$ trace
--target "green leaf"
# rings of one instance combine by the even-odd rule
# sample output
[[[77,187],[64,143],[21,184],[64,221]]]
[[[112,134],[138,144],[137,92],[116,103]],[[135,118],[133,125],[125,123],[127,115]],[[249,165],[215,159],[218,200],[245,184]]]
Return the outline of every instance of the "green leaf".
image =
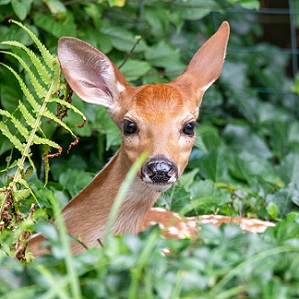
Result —
[[[259,136],[254,132],[250,129],[248,125],[240,125],[230,124],[226,126],[224,131],[224,135],[227,142],[236,152],[245,151],[250,148],[250,153],[255,155],[264,159],[268,159],[272,157],[272,154],[269,148],[264,139]]]
[[[4,136],[6,136],[8,139],[14,146],[17,149],[22,153],[24,152],[25,146],[15,135],[11,133],[9,129],[4,123],[0,122],[0,130]]]
[[[93,174],[82,171],[75,169],[68,169],[59,175],[59,181],[61,184],[70,194],[73,198],[76,195],[84,188],[90,183],[93,178]]]
[[[260,184],[263,183],[266,185],[270,183],[271,184],[275,185],[279,179],[273,167],[269,161],[262,157],[260,157],[253,153],[244,150],[237,154],[235,156],[231,155],[229,168],[232,175],[236,177],[237,179],[246,181],[248,183],[255,187],[258,180]]]
[[[275,194],[267,196],[267,204],[268,202],[267,210],[269,206],[269,204],[271,209],[275,209],[271,206],[276,204],[277,210],[277,215],[279,218],[283,218],[287,216],[287,214],[295,210],[295,206],[298,210],[299,202],[299,193],[297,188],[294,184],[290,184],[285,188],[283,188],[277,191]]]
[[[27,124],[28,125],[32,128],[34,128],[35,124],[35,119],[32,115],[28,110],[24,104],[20,101],[18,107]]]
[[[113,46],[109,36],[101,32],[100,31],[96,37],[95,38],[93,31],[92,33],[92,37],[95,41],[93,42],[96,44],[98,49],[104,53],[107,53],[111,51]]]
[[[23,200],[29,197],[31,193],[31,190],[29,189],[23,189],[19,190],[13,190],[13,194],[14,200],[18,201]]]
[[[40,59],[33,51],[22,44],[22,43],[14,41],[4,41],[0,43],[4,45],[10,45],[15,47],[19,47],[25,51],[29,57],[31,61],[34,65],[40,77],[40,79],[45,83],[43,84],[49,85],[51,81],[51,75],[44,65],[43,64]]]
[[[213,1],[211,0],[188,0],[186,1],[176,0],[172,2],[172,9],[180,15],[182,19],[189,20],[198,20],[204,17],[210,13],[212,9],[219,9],[218,5]]]
[[[8,112],[0,109],[0,115],[2,115],[8,117],[15,127],[25,139],[27,139],[29,135],[29,132],[25,126],[21,123],[19,119],[15,118],[14,115],[12,115]]]
[[[229,166],[227,162],[229,157],[227,150],[227,148],[223,146],[223,147],[216,148],[216,149],[210,152],[205,156],[201,159],[201,166],[203,169],[205,173],[207,179],[211,179],[215,182],[228,182],[229,180],[228,169]]]
[[[116,26],[111,24],[107,24],[101,28],[101,31],[108,36],[114,48],[115,48],[122,51],[129,52],[132,48],[136,42],[136,36],[135,36],[129,31],[124,28]],[[141,40],[136,47],[134,51],[136,53],[144,51],[146,47],[145,42]]]
[[[299,181],[299,153],[296,153],[292,152],[294,153],[289,153],[281,162],[281,166],[280,164],[277,168],[277,173],[282,179],[286,184],[291,183],[298,183]]]
[[[53,65],[54,60],[53,62],[54,57],[52,55],[48,50],[40,41],[34,33],[27,27],[23,25],[19,22],[13,20],[12,22],[17,25],[21,28],[27,32],[38,48],[44,60],[44,61],[49,68],[52,69]]]
[[[24,0],[20,1],[16,0],[12,0],[11,4],[13,9],[13,10],[18,18],[23,21],[26,17],[30,10],[31,5],[32,1],[33,0]]]
[[[109,5],[113,7],[114,6],[119,7],[123,7],[125,5],[126,1],[127,0],[108,0]]]
[[[18,26],[10,23],[9,30],[6,31],[5,29],[8,29],[4,26],[1,26],[0,35],[1,41],[3,40],[7,40],[16,41],[20,42],[25,45],[28,46],[33,44],[33,42],[29,35],[28,34],[24,34],[24,30]],[[27,25],[27,28],[31,30],[29,31],[35,32],[37,35],[38,31],[37,28],[33,25]],[[7,48],[7,47],[5,48],[6,50]],[[1,47],[2,48],[3,50],[3,47]]]
[[[0,0],[0,5],[5,5],[11,2],[11,0]]]
[[[10,55],[16,59],[17,59],[19,63],[23,66],[28,75],[29,75],[30,79],[35,91],[40,98],[43,98],[46,94],[47,90],[41,85],[31,70],[27,64],[20,56],[10,52],[4,51],[0,51],[1,53],[5,54]]]
[[[244,8],[250,10],[254,9],[257,10],[260,8],[260,2],[256,0],[243,0],[239,1],[240,5]]]
[[[144,75],[151,69],[151,65],[147,62],[146,61],[142,61],[130,59],[128,59],[123,66],[122,65],[121,71],[128,81],[133,81],[137,79],[138,79]]]
[[[33,143],[36,144],[40,144],[47,145],[54,148],[59,149],[60,147],[57,143],[53,141],[46,138],[38,137],[40,136],[35,135],[33,139]]]
[[[51,16],[46,15],[38,13],[34,15],[34,24],[39,27],[51,34],[55,37],[58,38],[65,35],[70,36],[76,36],[76,27],[74,23],[74,19],[72,14],[67,14],[65,20],[62,22],[60,22],[55,19]]]
[[[276,204],[272,202],[271,201],[267,207],[268,214],[274,219],[276,219],[279,212],[279,210]]]
[[[145,59],[151,63],[153,65],[159,67],[165,67],[173,66],[173,64],[180,63],[180,52],[178,48],[175,48],[163,40],[162,40],[157,43],[157,44],[153,46],[148,48],[145,52]]]
[[[73,105],[64,100],[61,100],[57,98],[50,98],[49,102],[53,102],[61,104],[63,106],[68,107],[66,108],[70,109],[82,117],[83,121],[86,121],[87,120],[85,115],[77,108]]]
[[[200,142],[198,147],[202,149],[205,152],[213,151],[214,150],[220,146],[224,144],[220,136],[218,131],[215,127],[204,124],[201,124],[196,130],[197,135],[201,140],[201,142],[203,142],[202,146]]]
[[[23,96],[22,92],[15,77],[14,76],[8,69],[4,68],[0,68],[1,74],[1,76],[0,101],[3,108],[11,113],[13,113],[17,107],[18,106],[18,102]]]
[[[45,109],[44,113],[43,111],[43,116],[49,118],[51,120],[56,122],[57,123],[66,130],[74,137],[75,134],[73,132],[69,127],[68,125],[67,127],[67,124],[60,120],[55,114],[51,112],[47,109]]]
[[[185,190],[187,192],[189,191],[190,187],[194,181],[195,178],[199,171],[199,169],[197,168],[193,169],[193,170],[181,175],[181,177],[179,179],[180,184]]]
[[[53,15],[58,15],[60,19],[62,17],[66,14],[66,8],[62,2],[58,0],[48,0],[44,1],[47,5]]]
[[[182,214],[185,214],[193,210],[198,210],[206,212],[206,210],[210,211],[212,207],[216,205],[219,207],[231,201],[230,194],[226,191],[222,191],[217,188],[211,180],[207,180],[203,181],[195,181],[192,185],[190,189],[191,202],[182,209]]]
[[[170,11],[163,10],[163,8],[162,7],[159,11],[156,7],[145,7],[144,16],[147,22],[149,23],[151,32],[155,35],[157,36],[161,36],[166,32],[167,32],[169,24],[169,17],[167,17],[171,14]]]
[[[0,136],[0,156],[2,155],[13,147],[12,143],[1,133]]]
[[[21,88],[21,89],[26,97],[27,100],[30,104],[34,110],[38,111],[40,110],[40,106],[36,101],[34,97],[31,93],[26,85],[23,80],[16,71],[9,66],[2,63],[0,63],[2,65],[12,72],[13,74],[16,78]]]

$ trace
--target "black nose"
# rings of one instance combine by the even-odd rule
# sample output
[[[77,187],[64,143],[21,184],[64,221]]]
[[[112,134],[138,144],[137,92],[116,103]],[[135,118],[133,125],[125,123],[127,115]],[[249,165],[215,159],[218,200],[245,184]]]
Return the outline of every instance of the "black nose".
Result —
[[[172,164],[168,162],[162,161],[156,161],[158,162],[153,162],[148,164],[147,167],[149,171],[150,173],[151,171],[151,175],[148,175],[152,178],[159,177],[163,180],[167,180],[172,176],[169,174],[172,169]]]
[[[141,170],[143,178],[151,179],[150,180],[151,182],[160,184],[167,183],[170,179],[171,178],[177,178],[177,168],[175,164],[168,159],[164,157],[159,156],[153,158],[149,160],[142,166],[142,170]]]

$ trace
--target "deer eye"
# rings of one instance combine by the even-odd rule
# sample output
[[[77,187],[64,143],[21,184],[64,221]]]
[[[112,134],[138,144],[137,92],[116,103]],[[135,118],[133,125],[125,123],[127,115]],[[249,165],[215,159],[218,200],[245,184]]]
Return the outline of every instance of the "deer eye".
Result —
[[[191,122],[186,124],[185,124],[182,130],[183,133],[191,137],[194,136],[194,131],[197,124],[196,122]]]
[[[137,125],[133,122],[129,120],[123,120],[123,131],[124,135],[131,135],[137,132],[138,130],[138,129]]]

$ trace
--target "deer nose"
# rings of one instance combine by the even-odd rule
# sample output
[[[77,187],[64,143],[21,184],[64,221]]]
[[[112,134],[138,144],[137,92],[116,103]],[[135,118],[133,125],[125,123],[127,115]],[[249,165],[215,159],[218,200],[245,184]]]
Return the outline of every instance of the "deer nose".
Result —
[[[160,176],[161,180],[167,180],[172,176],[169,174],[172,169],[173,168],[171,163],[163,161],[156,161],[158,162],[153,162],[148,164],[147,166],[148,170],[151,174],[148,175],[153,179],[156,177],[159,178]]]
[[[165,157],[163,156],[158,156],[150,159],[146,162],[143,165],[141,170],[142,178],[145,182],[149,182],[155,184],[161,184],[174,183],[176,180],[178,176],[178,170],[175,164]]]

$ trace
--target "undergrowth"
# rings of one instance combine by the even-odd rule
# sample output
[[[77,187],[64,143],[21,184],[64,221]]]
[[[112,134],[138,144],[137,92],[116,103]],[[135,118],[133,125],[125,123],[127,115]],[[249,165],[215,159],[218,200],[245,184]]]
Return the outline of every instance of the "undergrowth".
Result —
[[[4,50],[0,51],[3,54],[9,55],[16,59],[24,69],[28,77],[28,83],[25,83],[21,76],[11,67],[1,62],[1,66],[6,68],[14,75],[23,93],[23,99],[19,103],[15,110],[11,113],[6,110],[0,110],[0,114],[3,118],[0,122],[0,129],[2,133],[13,145],[14,149],[19,152],[18,158],[14,159],[13,150],[7,160],[6,168],[1,173],[6,176],[5,186],[1,187],[0,192],[1,207],[0,210],[0,220],[2,233],[7,229],[15,232],[10,241],[15,244],[15,255],[21,259],[25,259],[24,252],[29,234],[17,228],[26,225],[22,221],[32,221],[35,209],[35,205],[39,204],[34,192],[27,180],[35,169],[34,161],[31,159],[32,153],[32,147],[35,145],[42,145],[45,184],[47,185],[49,169],[49,159],[61,154],[62,148],[61,146],[47,137],[43,129],[42,125],[48,122],[53,122],[60,126],[71,134],[74,140],[70,145],[69,149],[78,142],[78,139],[72,131],[62,120],[59,112],[56,114],[51,111],[50,104],[55,102],[62,110],[62,107],[73,110],[86,120],[85,116],[75,107],[64,99],[68,99],[67,88],[64,95],[60,96],[60,67],[57,57],[49,53],[47,49],[29,29],[18,22],[12,21],[24,30],[31,37],[38,49],[41,56],[37,56],[32,50],[17,41],[1,41],[0,46],[9,46],[23,50],[22,53],[18,54]],[[22,212],[22,206],[25,201],[27,206],[31,205],[28,217],[24,217],[27,211]],[[50,153],[51,149],[55,149],[56,153]],[[29,59],[31,66],[25,61]],[[28,57],[23,58],[24,54]],[[6,250],[9,252],[9,246]]]
[[[260,29],[252,11],[249,16],[242,14],[233,16],[224,12],[240,4],[252,8],[259,6],[257,1],[180,1],[153,1],[140,2],[132,1],[118,1],[100,2],[26,1],[6,1],[0,4],[0,19],[18,17],[26,26],[14,21],[10,26],[1,24],[1,62],[0,179],[1,218],[0,261],[0,297],[5,298],[202,298],[208,299],[247,298],[291,299],[299,298],[299,222],[298,217],[299,195],[299,176],[298,99],[299,81],[294,85],[285,73],[287,61],[283,55],[272,55],[273,46],[260,43],[256,46],[253,37],[260,34]],[[207,38],[215,31],[211,24],[218,20],[227,19],[232,28],[227,57],[221,77],[205,95],[201,110],[196,142],[187,170],[177,185],[159,199],[158,205],[187,215],[218,214],[259,218],[275,222],[276,226],[261,234],[246,233],[234,225],[224,225],[219,228],[212,225],[201,225],[201,231],[194,240],[169,240],[161,238],[158,227],[153,227],[137,236],[129,235],[111,237],[108,232],[103,248],[90,248],[80,255],[72,256],[69,249],[68,238],[60,213],[63,206],[92,180],[95,174],[120,145],[118,130],[102,108],[83,104],[60,79],[60,69],[55,52],[58,38],[63,35],[76,36],[89,42],[111,57],[131,83],[138,84],[169,81],[179,74],[198,47],[198,41]],[[47,237],[52,249],[51,253],[35,259],[25,249],[26,241],[32,231],[38,231]],[[254,47],[259,49],[259,54],[239,51],[241,47]],[[271,95],[260,91],[266,87],[275,91]],[[51,217],[57,219],[55,224],[48,221]],[[170,254],[164,256],[165,248],[170,249]],[[80,146],[73,147],[78,141],[80,136]],[[130,185],[126,181],[122,191]]]

